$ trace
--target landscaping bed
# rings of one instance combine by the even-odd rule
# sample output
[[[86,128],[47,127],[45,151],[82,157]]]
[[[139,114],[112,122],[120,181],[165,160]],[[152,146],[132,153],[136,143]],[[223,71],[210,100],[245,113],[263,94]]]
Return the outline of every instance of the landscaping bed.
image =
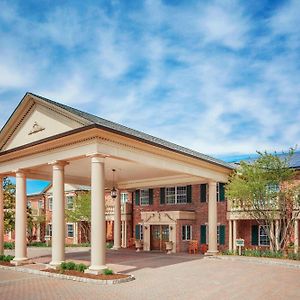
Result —
[[[110,280],[121,279],[130,277],[130,275],[122,274],[112,274],[108,275],[102,274],[97,275],[81,272],[74,270],[62,270],[46,269],[41,271],[46,272],[59,274],[62,274],[72,276],[87,278],[91,279],[104,280]]]
[[[88,267],[84,264],[80,263],[81,264],[77,264],[71,261],[61,263],[59,269],[46,269],[41,271],[45,272],[59,274],[70,276],[74,276],[83,278],[101,280],[115,280],[129,278],[130,276],[131,275],[121,274],[116,274],[110,269],[105,269],[102,274],[97,275],[93,274],[85,273],[84,272],[87,268]]]
[[[13,260],[14,256],[8,255],[0,255],[0,265],[12,267],[15,266],[11,264],[10,261]]]

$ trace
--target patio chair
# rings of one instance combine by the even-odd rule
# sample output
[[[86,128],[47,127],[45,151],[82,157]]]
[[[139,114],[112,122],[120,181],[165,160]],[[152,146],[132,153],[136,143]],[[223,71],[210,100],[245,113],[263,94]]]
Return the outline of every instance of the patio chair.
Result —
[[[189,254],[193,254],[191,253],[195,254],[198,253],[199,249],[198,242],[197,240],[192,240],[189,242],[189,246],[188,248]]]

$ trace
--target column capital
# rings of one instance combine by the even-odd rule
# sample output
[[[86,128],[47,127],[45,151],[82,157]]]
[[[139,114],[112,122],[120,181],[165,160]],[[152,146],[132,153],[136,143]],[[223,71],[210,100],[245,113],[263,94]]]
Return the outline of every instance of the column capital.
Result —
[[[107,155],[96,153],[90,153],[92,154],[88,154],[85,156],[91,158],[91,162],[94,163],[103,163],[105,162],[105,158],[106,158],[109,156]]]
[[[64,168],[65,166],[69,164],[69,162],[65,161],[61,161],[58,160],[50,162],[47,164],[53,166],[53,168],[60,169]]]
[[[210,185],[217,185],[217,181],[213,181],[211,180],[207,183]]]
[[[15,173],[16,177],[25,177],[26,175],[26,170],[22,169],[17,169],[12,172]]]

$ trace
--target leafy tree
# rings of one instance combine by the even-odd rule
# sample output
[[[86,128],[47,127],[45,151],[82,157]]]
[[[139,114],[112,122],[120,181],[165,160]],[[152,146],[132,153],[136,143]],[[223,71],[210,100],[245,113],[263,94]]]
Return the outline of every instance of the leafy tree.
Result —
[[[262,153],[258,151],[259,157],[253,162],[241,162],[240,167],[231,175],[226,188],[226,194],[227,198],[230,202],[231,208],[245,213],[256,220],[261,225],[267,225],[265,228],[270,241],[271,249],[276,250],[285,250],[292,238],[295,219],[299,216],[300,210],[300,185],[295,181],[296,171],[288,166],[295,151],[291,148],[288,154],[284,159],[276,154]],[[276,219],[278,223],[278,230],[275,237],[275,224]]]
[[[84,235],[85,241],[90,242],[90,238],[91,218],[91,196],[90,192],[88,193],[81,193],[75,196],[74,198],[74,202],[73,209],[67,209],[65,213],[67,221],[70,222],[75,222],[80,224],[82,234]]]
[[[3,182],[4,196],[4,230],[7,231],[14,231],[15,229],[15,208],[16,202],[15,198],[16,192],[16,188],[15,184],[13,184],[9,178],[4,178]],[[27,207],[27,232],[29,233],[33,226],[33,220],[31,208]]]

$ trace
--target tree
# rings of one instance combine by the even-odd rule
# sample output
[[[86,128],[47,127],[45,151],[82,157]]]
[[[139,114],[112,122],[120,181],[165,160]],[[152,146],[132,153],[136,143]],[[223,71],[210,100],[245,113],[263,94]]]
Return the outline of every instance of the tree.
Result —
[[[15,230],[15,208],[16,202],[15,198],[16,192],[16,188],[15,184],[13,184],[9,178],[4,178],[3,182],[4,198],[4,230],[7,232],[11,231],[11,232]],[[33,220],[31,208],[27,207],[27,230],[28,236],[30,236],[30,232],[32,228]]]
[[[74,198],[74,202],[73,209],[67,209],[65,213],[67,221],[69,222],[73,222],[80,223],[81,228],[85,239],[88,242],[90,242],[91,215],[91,196],[90,192],[88,193],[81,193],[75,196]]]
[[[258,151],[259,157],[253,162],[241,162],[240,166],[230,177],[226,189],[226,195],[232,208],[243,211],[258,222],[259,225],[266,225],[264,228],[269,238],[271,249],[284,251],[292,239],[293,231],[295,220],[299,215],[300,211],[300,185],[295,182],[296,171],[289,167],[290,160],[294,153],[294,149],[290,149],[289,153],[285,157],[281,157],[276,154],[262,153]],[[277,228],[277,235],[273,234]]]

